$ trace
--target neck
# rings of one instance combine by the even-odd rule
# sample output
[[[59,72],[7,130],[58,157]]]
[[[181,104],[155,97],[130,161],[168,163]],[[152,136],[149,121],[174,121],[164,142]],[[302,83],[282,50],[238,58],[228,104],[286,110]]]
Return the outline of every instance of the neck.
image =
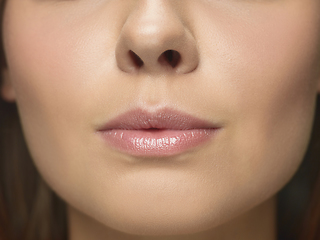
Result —
[[[233,239],[242,240],[276,240],[276,196],[232,220],[218,227],[202,232],[189,235],[177,236],[163,236],[159,237],[139,236],[126,234],[107,227],[68,205],[68,210],[69,240],[106,240],[110,239],[115,240],[210,240],[235,240]]]

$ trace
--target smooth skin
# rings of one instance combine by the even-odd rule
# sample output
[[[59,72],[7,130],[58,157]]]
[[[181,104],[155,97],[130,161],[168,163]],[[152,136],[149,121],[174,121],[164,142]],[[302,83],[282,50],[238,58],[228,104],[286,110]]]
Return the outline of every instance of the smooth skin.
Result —
[[[2,88],[2,98],[17,103],[26,140],[35,164],[47,183],[68,204],[69,240],[136,239],[161,239],[274,240],[276,235],[275,201],[277,192],[287,183],[299,167],[309,142],[314,114],[316,97],[319,90],[320,48],[320,0],[64,0],[7,0],[3,23],[3,39],[8,68],[3,70],[5,82]],[[96,134],[98,127],[122,113],[138,107],[151,111],[167,107],[177,109],[222,126],[221,131],[209,142],[178,155],[164,158],[138,158],[112,148]],[[179,64],[173,67],[161,57],[166,50],[175,50],[181,57]],[[143,64],[138,66],[133,60],[130,51],[139,56]]]

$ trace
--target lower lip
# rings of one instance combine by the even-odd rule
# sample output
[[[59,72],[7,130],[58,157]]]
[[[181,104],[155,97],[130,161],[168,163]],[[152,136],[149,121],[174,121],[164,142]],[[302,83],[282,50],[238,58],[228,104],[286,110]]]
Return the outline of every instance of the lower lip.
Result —
[[[110,146],[120,151],[131,155],[143,157],[151,157],[170,156],[182,153],[197,146],[209,141],[218,129],[201,129],[179,130],[134,130],[112,129],[112,130],[101,131],[103,137]]]

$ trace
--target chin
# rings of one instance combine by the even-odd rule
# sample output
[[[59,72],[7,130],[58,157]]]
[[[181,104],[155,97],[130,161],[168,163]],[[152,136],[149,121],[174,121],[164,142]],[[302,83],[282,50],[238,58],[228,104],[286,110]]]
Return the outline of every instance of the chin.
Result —
[[[122,215],[115,218],[114,217],[110,223],[108,219],[104,222],[102,224],[124,233],[133,235],[150,236],[163,236],[180,235],[193,234],[205,231],[210,229],[222,223],[219,220],[212,218],[204,213],[188,213],[187,209],[186,211],[171,213],[166,212],[162,213],[149,209],[149,213],[145,212],[127,216]],[[152,209],[156,210],[156,206]]]

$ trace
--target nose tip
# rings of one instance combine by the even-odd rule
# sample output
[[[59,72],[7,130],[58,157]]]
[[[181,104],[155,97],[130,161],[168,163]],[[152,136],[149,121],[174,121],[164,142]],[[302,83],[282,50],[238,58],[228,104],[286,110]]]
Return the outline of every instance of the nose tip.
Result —
[[[196,69],[198,65],[198,52],[196,42],[190,31],[179,17],[166,1],[142,1],[143,4],[138,6],[130,12],[128,18],[122,27],[116,48],[116,59],[119,69],[128,73],[141,71],[149,73],[167,73],[171,72],[176,73],[189,73]]]

